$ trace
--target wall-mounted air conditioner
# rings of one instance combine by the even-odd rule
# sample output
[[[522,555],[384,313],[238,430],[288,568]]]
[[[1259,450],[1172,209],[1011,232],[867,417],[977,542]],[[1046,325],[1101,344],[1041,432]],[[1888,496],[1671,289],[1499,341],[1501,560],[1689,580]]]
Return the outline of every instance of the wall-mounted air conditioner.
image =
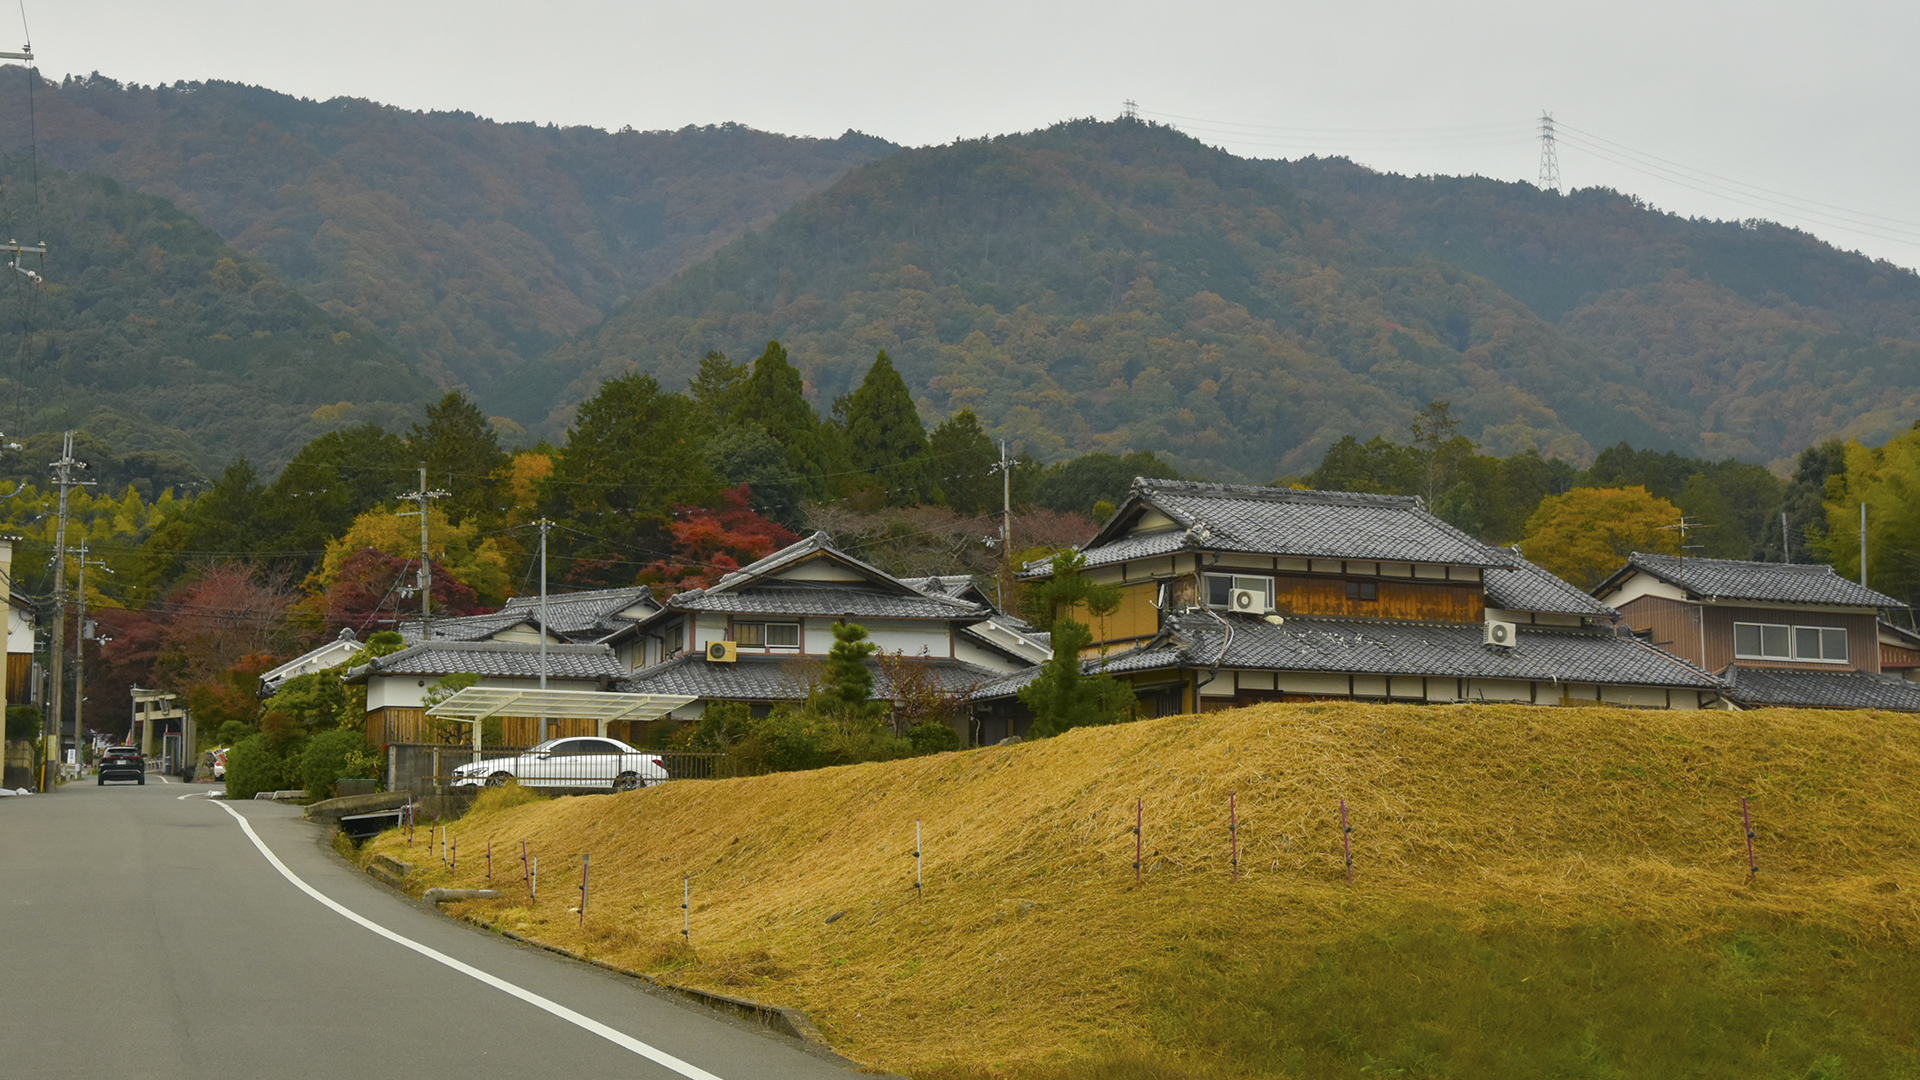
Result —
[[[1235,589],[1230,596],[1231,611],[1264,614],[1273,610],[1267,599],[1267,595],[1263,590],[1243,589]]]
[[[1487,620],[1484,626],[1484,644],[1511,649],[1516,643],[1516,624],[1495,620]]]
[[[712,641],[707,644],[705,654],[708,661],[714,663],[734,663],[737,659],[737,646],[735,642],[729,641]]]

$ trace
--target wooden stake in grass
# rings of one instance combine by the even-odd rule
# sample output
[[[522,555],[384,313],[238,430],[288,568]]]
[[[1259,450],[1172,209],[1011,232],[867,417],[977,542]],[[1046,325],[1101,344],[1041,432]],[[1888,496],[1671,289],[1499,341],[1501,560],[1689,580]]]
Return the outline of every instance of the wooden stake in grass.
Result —
[[[683,902],[681,906],[683,910],[683,943],[690,947],[690,876],[683,876]]]
[[[531,872],[528,857],[526,842],[523,840],[521,846],[521,859],[523,867],[523,883],[528,884],[530,899],[532,895],[531,876]]]
[[[449,850],[449,862],[450,870],[457,872],[457,841],[452,841]]]
[[[1237,883],[1238,873],[1238,848],[1236,794],[1230,790],[1229,795],[1229,819],[1231,880]]]
[[[1343,852],[1347,878],[1350,885],[1353,881],[1353,860],[1351,852],[1351,834],[1353,830],[1348,823],[1348,816],[1346,804],[1343,797],[1340,801],[1340,811],[1343,846]]]
[[[532,860],[529,879],[529,895],[530,901],[537,901],[537,890],[538,858],[536,855]]]
[[[486,877],[489,882],[492,878],[492,868],[491,841],[489,837],[486,847],[486,865],[487,863]]]
[[[590,854],[582,853],[582,879],[579,887],[580,895],[579,910],[579,925],[584,927],[584,919],[588,901],[588,882]]]
[[[1749,863],[1749,882],[1756,880],[1758,871],[1755,858],[1754,843],[1755,835],[1751,821],[1750,811],[1747,798],[1743,796],[1742,801],[1743,820],[1745,828],[1746,845]]]
[[[916,835],[913,855],[916,860],[916,879],[914,885],[917,894],[923,898],[923,873],[921,820],[916,818]]]
[[[1136,824],[1132,830],[1136,841],[1136,854],[1133,864],[1136,874],[1136,885],[1140,884],[1142,879],[1142,837],[1143,815],[1143,798],[1136,798]]]

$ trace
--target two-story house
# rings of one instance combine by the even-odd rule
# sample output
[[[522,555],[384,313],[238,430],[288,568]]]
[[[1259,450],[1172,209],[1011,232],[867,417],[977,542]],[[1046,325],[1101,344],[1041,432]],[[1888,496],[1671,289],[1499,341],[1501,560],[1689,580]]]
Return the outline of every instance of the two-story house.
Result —
[[[819,678],[820,665],[834,644],[833,625],[842,622],[860,624],[880,651],[926,667],[939,689],[957,695],[1048,658],[1048,645],[1017,620],[998,615],[965,577],[902,580],[836,549],[824,533],[816,534],[726,576],[712,587],[680,593],[633,627],[648,662],[619,687],[639,693],[689,695],[697,700],[672,714],[677,720],[698,717],[708,701],[742,702],[761,713],[776,703],[798,704]],[[884,666],[870,661],[876,672],[875,697],[892,699],[894,688]]]
[[[639,622],[661,608],[646,586],[627,587],[550,593],[543,604],[539,596],[510,597],[498,611],[486,614],[434,619],[429,634],[418,620],[401,625],[400,631],[410,644],[428,639],[450,641],[491,641],[537,643],[543,634],[550,643],[611,645],[629,669],[643,665],[644,659],[637,650],[639,639],[629,631]]]
[[[1719,685],[1705,672],[1614,629],[1617,612],[1509,551],[1485,545],[1429,513],[1419,498],[1141,479],[1115,514],[1083,548],[1085,576],[1122,589],[1118,611],[1090,621],[1094,642],[1085,664],[1131,681],[1148,716],[1210,710],[1267,701],[1336,699],[1412,702],[1608,703],[1644,707],[1696,709],[1720,704]],[[1015,676],[980,694],[986,737],[1019,733],[1019,711],[1005,705],[1022,680]],[[1029,582],[1049,577],[1051,565],[1035,563],[1022,572]]]
[[[476,675],[480,687],[528,690],[543,686],[551,690],[604,691],[628,672],[608,645],[548,644],[488,640],[484,641],[426,641],[347,670],[343,682],[366,685],[366,735],[375,745],[430,742],[424,729],[427,696],[439,680],[450,675]],[[631,732],[603,730],[591,721],[575,718],[502,717],[504,746],[527,746],[547,737],[608,735],[621,739]]]
[[[1721,677],[1730,698],[1739,704],[1920,711],[1920,686],[1883,670],[1883,659],[1903,670],[1909,653],[1899,643],[1903,633],[1882,618],[1882,612],[1902,607],[1897,600],[1840,576],[1830,566],[1752,562],[1634,553],[1628,563],[1599,586],[1593,595],[1621,611],[1624,621],[1650,643]]]

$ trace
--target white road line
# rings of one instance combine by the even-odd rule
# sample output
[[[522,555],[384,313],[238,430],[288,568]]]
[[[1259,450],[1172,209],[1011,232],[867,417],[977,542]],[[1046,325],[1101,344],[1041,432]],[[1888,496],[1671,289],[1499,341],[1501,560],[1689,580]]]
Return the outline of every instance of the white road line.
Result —
[[[485,984],[509,994],[691,1080],[722,1080],[717,1076],[544,997],[465,963],[382,926],[349,909],[312,887],[294,873],[264,844],[247,819],[225,803],[217,804],[238,821],[245,834],[275,869],[292,884],[338,914],[377,934]]]

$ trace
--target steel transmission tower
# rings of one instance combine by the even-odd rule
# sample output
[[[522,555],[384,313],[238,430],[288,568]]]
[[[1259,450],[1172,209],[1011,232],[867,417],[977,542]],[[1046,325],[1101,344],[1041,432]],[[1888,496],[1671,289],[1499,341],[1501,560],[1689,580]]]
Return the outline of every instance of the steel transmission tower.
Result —
[[[1550,113],[1543,112],[1540,119],[1541,158],[1540,162],[1539,185],[1541,189],[1559,194],[1561,190],[1561,182],[1557,158],[1557,153],[1553,118]]]

